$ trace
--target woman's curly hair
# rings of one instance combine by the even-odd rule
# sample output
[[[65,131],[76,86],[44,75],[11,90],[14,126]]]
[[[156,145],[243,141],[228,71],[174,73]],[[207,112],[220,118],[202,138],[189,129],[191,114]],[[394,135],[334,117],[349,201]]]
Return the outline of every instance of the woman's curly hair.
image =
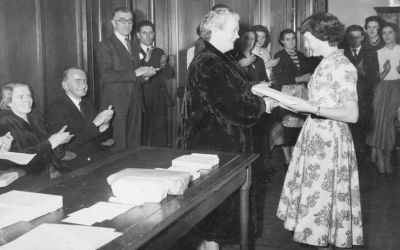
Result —
[[[331,14],[327,13],[317,13],[310,16],[302,22],[300,26],[298,27],[298,31],[303,34],[306,32],[310,32],[314,36],[322,41],[328,41],[330,46],[337,46],[343,39],[345,32],[345,27],[341,21],[335,16]]]

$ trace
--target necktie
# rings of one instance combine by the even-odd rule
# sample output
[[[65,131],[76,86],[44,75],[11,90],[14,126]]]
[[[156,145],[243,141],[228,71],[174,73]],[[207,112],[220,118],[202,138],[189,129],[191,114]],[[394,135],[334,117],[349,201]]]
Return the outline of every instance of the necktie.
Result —
[[[352,49],[353,54],[354,58],[357,58],[357,49]]]
[[[126,42],[126,47],[130,55],[131,53],[132,55],[131,50],[130,41],[128,37],[125,38]]]
[[[85,103],[81,100],[79,103],[80,111],[83,117],[86,117],[85,108]]]

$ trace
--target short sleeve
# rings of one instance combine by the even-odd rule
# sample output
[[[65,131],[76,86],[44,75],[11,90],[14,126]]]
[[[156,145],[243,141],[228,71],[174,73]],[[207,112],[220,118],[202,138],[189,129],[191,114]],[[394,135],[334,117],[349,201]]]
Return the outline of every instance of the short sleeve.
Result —
[[[357,102],[358,100],[357,89],[357,79],[358,77],[356,68],[349,62],[342,62],[344,63],[340,63],[334,74],[337,82],[337,88],[336,95],[338,98],[338,102],[341,103],[350,101],[354,101]]]

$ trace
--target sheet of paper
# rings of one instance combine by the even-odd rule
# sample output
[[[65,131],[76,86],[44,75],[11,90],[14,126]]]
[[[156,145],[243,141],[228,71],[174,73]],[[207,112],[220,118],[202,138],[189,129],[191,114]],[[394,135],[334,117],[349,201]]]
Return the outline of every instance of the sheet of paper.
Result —
[[[269,87],[264,84],[257,84],[252,87],[252,91],[259,93],[259,95],[266,96],[276,100],[277,101],[290,108],[290,106],[297,103],[296,99],[300,99],[281,92],[276,90]]]
[[[37,155],[35,154],[16,153],[14,152],[0,152],[0,159],[3,159],[11,161],[20,165],[26,165]]]
[[[1,221],[0,228],[13,224],[19,221],[29,221],[44,215],[52,212],[62,207],[63,203],[62,196],[46,194],[14,190],[0,195],[0,209],[10,209],[11,213],[9,214],[7,219],[8,223]]]
[[[126,212],[134,207],[134,205],[130,205],[114,203],[106,202],[99,202],[90,207],[79,210],[73,213],[69,214],[67,218],[62,221],[75,224],[88,225],[92,225],[98,222],[101,222],[105,220],[110,220]]]
[[[118,237],[122,234],[111,228],[82,226],[59,224],[52,224],[44,223],[27,233],[13,241],[1,247],[0,248],[1,250],[22,249],[27,249],[28,245],[30,250],[55,250],[53,249],[61,250],[84,249],[86,250],[97,249]]]

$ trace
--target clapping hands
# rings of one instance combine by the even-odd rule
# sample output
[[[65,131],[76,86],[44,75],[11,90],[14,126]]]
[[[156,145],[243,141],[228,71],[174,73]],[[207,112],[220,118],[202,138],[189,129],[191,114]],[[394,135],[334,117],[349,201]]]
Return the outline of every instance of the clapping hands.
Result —
[[[48,140],[50,142],[52,149],[53,149],[61,145],[69,142],[74,135],[70,134],[70,133],[65,131],[67,127],[66,124],[60,131],[55,134],[51,135]]]
[[[7,132],[5,135],[0,137],[0,151],[4,152],[8,152],[10,150],[13,139],[13,137],[10,132]]]
[[[156,72],[161,68],[155,68],[151,66],[144,66],[137,68],[135,71],[137,77],[143,76],[145,79],[150,77],[156,74]]]
[[[104,110],[97,115],[93,121],[93,123],[97,126],[95,127],[99,127],[100,131],[101,132],[105,131],[109,126],[109,123],[111,119],[113,116],[114,112],[111,105],[107,108],[109,109]],[[102,130],[104,131],[101,131]]]
[[[242,67],[246,67],[253,63],[256,59],[256,56],[254,55],[250,55],[249,57],[245,57],[238,61],[239,65]]]
[[[390,59],[386,60],[383,66],[383,68],[385,72],[390,72],[391,68],[390,60],[388,60]]]

